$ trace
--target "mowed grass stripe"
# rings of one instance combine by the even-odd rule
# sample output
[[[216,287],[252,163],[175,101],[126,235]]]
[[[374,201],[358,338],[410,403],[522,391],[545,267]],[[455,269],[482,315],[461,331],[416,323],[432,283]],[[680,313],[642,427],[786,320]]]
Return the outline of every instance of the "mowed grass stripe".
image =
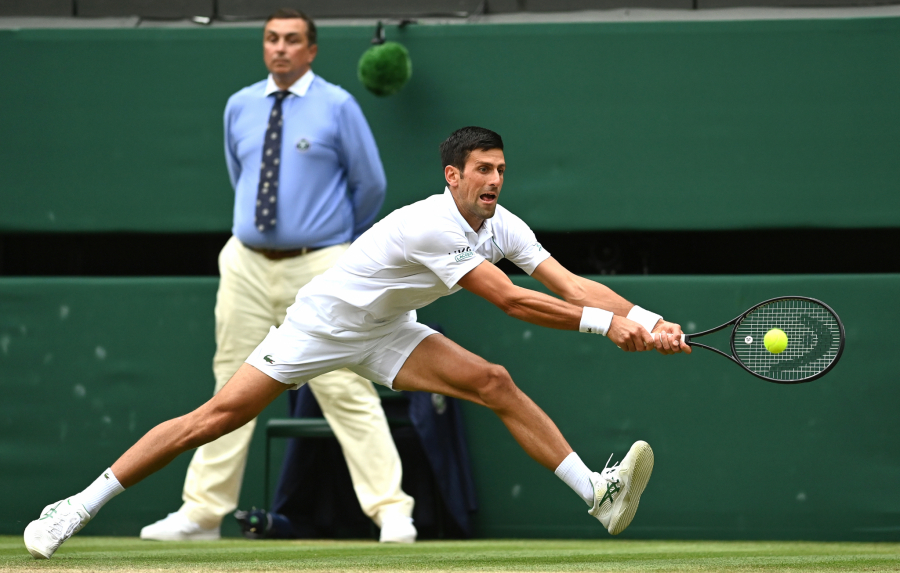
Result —
[[[111,571],[118,572],[175,570],[207,573],[239,571],[419,571],[440,572],[485,571],[601,571],[622,572],[673,571],[696,572],[823,572],[900,571],[900,543],[730,542],[600,540],[592,541],[504,540],[483,541],[421,542],[411,546],[383,545],[368,541],[255,541],[228,539],[216,542],[146,542],[134,538],[74,537],[49,561],[36,561],[26,553],[20,537],[0,536],[0,571]]]

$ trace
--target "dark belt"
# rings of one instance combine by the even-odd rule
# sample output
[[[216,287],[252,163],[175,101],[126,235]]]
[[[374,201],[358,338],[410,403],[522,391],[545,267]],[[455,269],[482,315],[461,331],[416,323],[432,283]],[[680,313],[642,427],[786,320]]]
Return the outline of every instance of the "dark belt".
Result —
[[[305,255],[324,248],[325,247],[305,247],[297,249],[286,250],[266,249],[258,248],[245,245],[248,249],[262,255],[268,259],[273,261]]]

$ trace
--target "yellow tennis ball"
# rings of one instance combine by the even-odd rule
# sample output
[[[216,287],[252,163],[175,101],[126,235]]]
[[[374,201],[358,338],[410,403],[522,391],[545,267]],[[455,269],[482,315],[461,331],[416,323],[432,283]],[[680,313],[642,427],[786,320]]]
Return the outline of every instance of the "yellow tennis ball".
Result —
[[[767,332],[764,338],[764,346],[771,354],[779,354],[785,350],[788,344],[788,337],[781,329],[773,328]]]

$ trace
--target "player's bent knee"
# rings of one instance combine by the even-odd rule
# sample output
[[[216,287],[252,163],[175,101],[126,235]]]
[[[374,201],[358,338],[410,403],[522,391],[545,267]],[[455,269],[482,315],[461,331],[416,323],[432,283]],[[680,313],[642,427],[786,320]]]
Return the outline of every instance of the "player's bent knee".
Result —
[[[479,396],[484,404],[491,408],[501,408],[516,391],[516,387],[511,377],[508,372],[503,366],[491,364],[487,366],[479,382],[478,391]]]

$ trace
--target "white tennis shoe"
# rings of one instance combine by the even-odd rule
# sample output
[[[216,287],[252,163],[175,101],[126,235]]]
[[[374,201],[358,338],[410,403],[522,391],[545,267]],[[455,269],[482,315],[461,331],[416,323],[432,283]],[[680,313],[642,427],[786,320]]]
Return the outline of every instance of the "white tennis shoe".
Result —
[[[145,540],[168,541],[205,541],[220,540],[220,527],[205,529],[180,512],[172,512],[166,517],[141,529],[140,538]]]
[[[627,528],[635,515],[642,493],[645,488],[653,469],[654,457],[651,447],[645,441],[636,441],[623,460],[610,467],[605,467],[603,471],[592,473],[590,480],[594,489],[594,503],[589,513],[600,521],[612,535],[617,535]]]
[[[24,531],[24,541],[26,548],[35,559],[49,559],[64,542],[80,530],[90,521],[91,517],[81,503],[71,497],[45,507],[40,518],[31,522]]]
[[[383,516],[379,541],[382,543],[415,543],[417,536],[417,531],[413,523],[413,519],[407,516],[394,514],[387,516]]]

